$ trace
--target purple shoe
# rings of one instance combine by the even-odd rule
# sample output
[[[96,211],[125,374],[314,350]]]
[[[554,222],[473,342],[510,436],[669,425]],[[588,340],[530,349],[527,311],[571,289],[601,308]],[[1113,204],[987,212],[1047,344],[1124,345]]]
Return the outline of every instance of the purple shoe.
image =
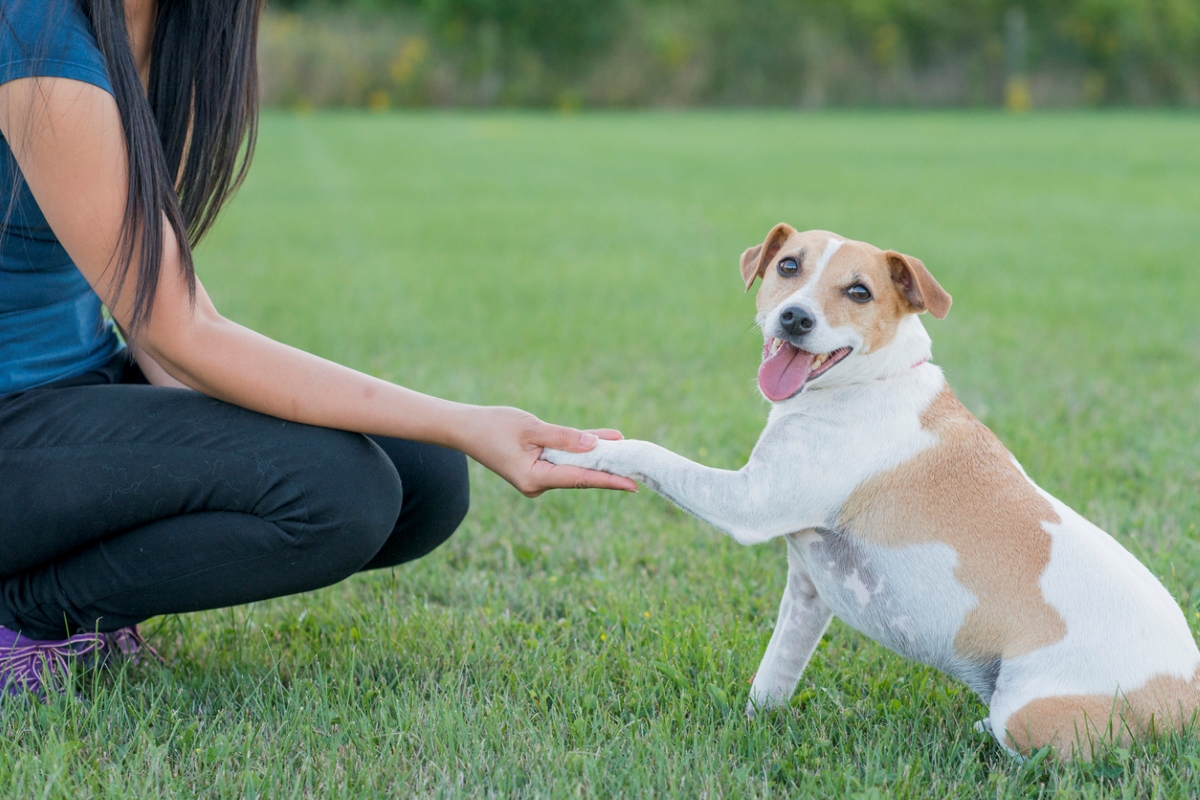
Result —
[[[105,640],[106,648],[103,658],[103,663],[107,665],[114,662],[127,661],[135,666],[140,665],[143,654],[149,654],[162,665],[165,661],[140,633],[136,624],[116,631],[100,634]]]
[[[141,664],[141,656],[147,653],[162,664],[164,660],[142,636],[135,625],[107,633],[81,633],[62,640],[34,640],[0,625],[0,694],[19,695],[27,691],[44,698],[47,692],[64,692],[69,665],[73,661],[84,667],[109,666],[126,660],[135,665]]]
[[[94,660],[107,648],[103,635],[91,633],[78,634],[61,640],[34,640],[0,625],[0,692],[12,696],[19,695],[27,691],[44,698],[50,692],[60,693],[65,691],[68,669],[71,662],[78,659]]]

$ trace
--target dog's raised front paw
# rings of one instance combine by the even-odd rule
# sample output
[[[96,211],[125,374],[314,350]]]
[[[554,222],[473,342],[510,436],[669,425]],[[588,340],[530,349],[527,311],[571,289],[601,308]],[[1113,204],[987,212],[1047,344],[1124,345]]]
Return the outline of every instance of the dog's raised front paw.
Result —
[[[598,459],[595,450],[582,453],[576,453],[548,448],[544,448],[540,459],[558,465],[576,466],[591,469],[598,469]]]
[[[541,458],[552,463],[586,468],[634,478],[630,469],[635,462],[631,463],[635,453],[634,448],[637,443],[632,440],[605,440],[601,439],[591,451],[580,453],[569,452],[548,448],[544,449]]]

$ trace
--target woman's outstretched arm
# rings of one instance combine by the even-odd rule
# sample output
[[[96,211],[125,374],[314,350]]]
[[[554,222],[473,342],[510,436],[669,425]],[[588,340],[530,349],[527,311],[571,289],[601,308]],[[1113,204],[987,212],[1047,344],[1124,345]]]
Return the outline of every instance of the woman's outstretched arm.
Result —
[[[190,388],[243,407],[295,422],[435,443],[463,451],[531,497],[551,488],[590,487],[636,490],[629,479],[574,467],[552,465],[538,459],[543,447],[579,452],[593,448],[597,436],[620,438],[615,431],[584,432],[543,422],[515,408],[471,406],[431,397],[364,374],[275,341],[220,316],[199,281],[193,304],[180,263],[179,245],[165,220],[162,269],[149,321],[134,335],[134,343],[171,377]],[[31,191],[63,247],[124,329],[129,330],[136,275],[115,290],[113,276],[127,193],[127,149],[117,106],[111,94],[89,84],[62,78],[26,78],[0,85],[0,130],[10,144]]]

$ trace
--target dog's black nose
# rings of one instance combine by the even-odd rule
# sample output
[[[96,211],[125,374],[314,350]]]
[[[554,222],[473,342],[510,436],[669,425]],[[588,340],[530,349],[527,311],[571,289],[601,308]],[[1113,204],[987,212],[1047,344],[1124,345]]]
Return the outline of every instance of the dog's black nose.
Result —
[[[783,329],[787,334],[794,336],[804,335],[812,330],[816,323],[815,317],[809,310],[799,305],[792,305],[783,309],[780,315],[780,322]]]

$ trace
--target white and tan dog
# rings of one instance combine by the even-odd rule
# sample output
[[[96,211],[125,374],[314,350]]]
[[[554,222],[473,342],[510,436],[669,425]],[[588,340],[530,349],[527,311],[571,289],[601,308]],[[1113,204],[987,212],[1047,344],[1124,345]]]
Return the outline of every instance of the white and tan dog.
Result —
[[[799,232],[782,223],[740,259],[747,290],[760,277],[757,322],[766,337],[758,385],[772,405],[768,422],[745,467],[735,472],[704,467],[646,441],[602,441],[588,454],[546,450],[544,458],[637,478],[676,505],[747,545],[787,537],[789,574],[776,625],[751,689],[748,713],[786,703],[833,614],[901,655],[930,664],[964,681],[991,709],[986,723],[1001,746],[1017,754],[1052,745],[1060,755],[1090,757],[1096,740],[1123,741],[1148,730],[1179,730],[1200,706],[1200,654],[1179,607],[1157,579],[1114,539],[1033,483],[997,438],[959,403],[930,357],[931,342],[917,315],[925,310],[944,318],[952,301],[918,259],[820,231]]]

